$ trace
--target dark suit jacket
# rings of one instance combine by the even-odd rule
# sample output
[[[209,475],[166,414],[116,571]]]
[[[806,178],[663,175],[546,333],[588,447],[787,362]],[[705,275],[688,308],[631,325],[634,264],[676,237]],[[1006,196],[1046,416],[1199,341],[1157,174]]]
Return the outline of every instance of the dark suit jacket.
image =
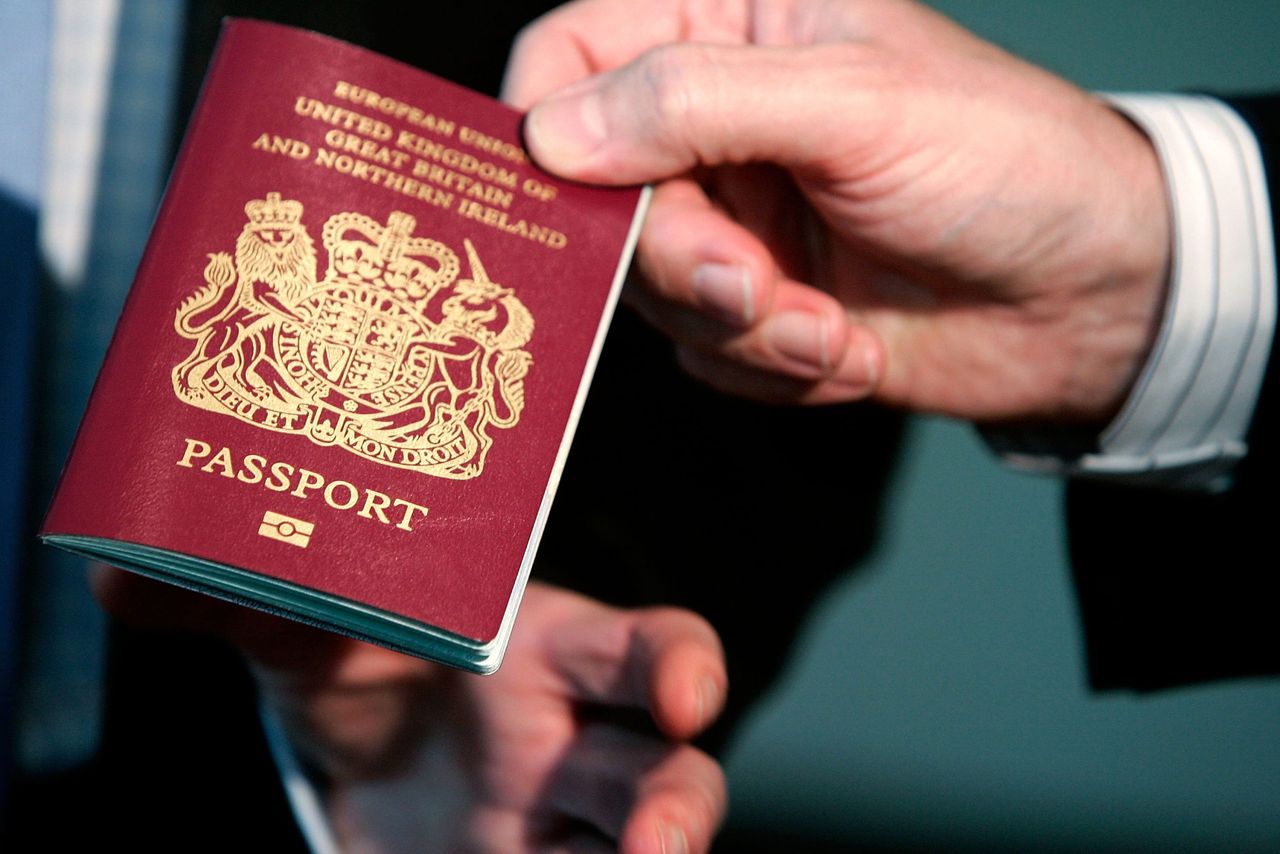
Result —
[[[1275,515],[1264,510],[1277,474],[1277,387],[1280,377],[1274,345],[1263,389],[1248,435],[1249,451],[1229,492],[1219,495],[1175,493],[1081,482],[1070,485],[1068,501],[1072,562],[1086,642],[1090,681],[1095,688],[1150,690],[1231,677],[1273,675],[1280,671],[1280,637],[1272,588],[1277,551],[1269,531]],[[1231,101],[1252,127],[1262,146],[1271,199],[1280,199],[1280,97],[1257,97]]]

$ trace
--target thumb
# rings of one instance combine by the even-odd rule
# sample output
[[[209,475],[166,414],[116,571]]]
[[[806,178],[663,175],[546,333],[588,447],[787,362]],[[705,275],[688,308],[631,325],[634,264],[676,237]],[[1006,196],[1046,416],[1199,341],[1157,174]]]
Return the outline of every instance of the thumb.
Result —
[[[625,184],[659,180],[684,172],[697,165],[766,161],[800,169],[821,167],[814,140],[831,139],[832,93],[855,97],[859,90],[846,79],[839,85],[831,76],[848,77],[830,51],[851,49],[851,45],[789,48],[680,43],[653,49],[626,66],[577,82],[535,105],[528,114],[525,129],[527,146],[541,166],[565,177],[596,183]],[[844,115],[858,115],[857,104],[843,103]]]

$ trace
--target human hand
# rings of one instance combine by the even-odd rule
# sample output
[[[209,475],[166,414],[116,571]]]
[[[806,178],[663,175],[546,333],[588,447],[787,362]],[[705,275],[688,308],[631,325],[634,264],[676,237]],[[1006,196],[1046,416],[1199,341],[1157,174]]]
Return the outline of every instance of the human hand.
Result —
[[[104,567],[95,578],[95,593],[114,615],[146,626],[194,629],[229,639],[248,654],[267,701],[281,720],[295,749],[329,776],[328,816],[343,850],[377,852],[654,852],[707,851],[727,802],[721,770],[711,758],[685,742],[715,720],[725,695],[724,663],[718,640],[708,624],[689,612],[672,609],[621,611],[546,585],[530,583],[503,667],[493,676],[475,676]]]
[[[786,2],[659,0],[639,10],[626,0],[578,0],[531,24],[515,44],[504,91],[509,101],[529,109],[525,139],[539,164],[565,177],[598,183],[658,182],[637,255],[648,286],[628,289],[628,300],[674,339],[685,368],[724,390],[770,400],[823,402],[875,397],[885,402],[979,420],[1099,421],[1116,413],[1151,346],[1162,304],[1170,249],[1167,203],[1155,151],[1141,132],[1095,98],[979,39],[911,0],[794,0]]]

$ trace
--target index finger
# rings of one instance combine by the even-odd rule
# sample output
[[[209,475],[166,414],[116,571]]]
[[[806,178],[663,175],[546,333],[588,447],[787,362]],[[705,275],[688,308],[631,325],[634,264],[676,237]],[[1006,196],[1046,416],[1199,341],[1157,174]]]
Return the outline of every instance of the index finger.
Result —
[[[557,625],[546,640],[551,667],[577,699],[602,706],[647,709],[659,729],[671,738],[690,738],[703,730],[717,718],[726,695],[727,681],[723,651],[715,631],[705,620],[689,611],[669,606],[632,611],[606,608]]]
[[[502,89],[502,100],[524,111],[544,97],[588,76],[627,64],[651,48],[683,40],[741,45],[749,39],[751,22],[746,0],[717,4],[694,3],[689,0],[655,0],[639,8],[632,0],[576,0],[545,14],[525,27],[514,42]]]

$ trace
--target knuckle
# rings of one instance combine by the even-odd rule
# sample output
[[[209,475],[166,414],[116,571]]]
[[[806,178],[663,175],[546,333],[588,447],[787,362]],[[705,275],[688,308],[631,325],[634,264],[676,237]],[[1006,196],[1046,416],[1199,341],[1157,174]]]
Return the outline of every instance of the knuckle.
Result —
[[[654,48],[645,54],[637,66],[650,120],[654,127],[677,133],[686,131],[700,104],[714,98],[714,92],[709,90],[715,77],[708,71],[715,65],[710,50],[705,46],[685,43]]]

